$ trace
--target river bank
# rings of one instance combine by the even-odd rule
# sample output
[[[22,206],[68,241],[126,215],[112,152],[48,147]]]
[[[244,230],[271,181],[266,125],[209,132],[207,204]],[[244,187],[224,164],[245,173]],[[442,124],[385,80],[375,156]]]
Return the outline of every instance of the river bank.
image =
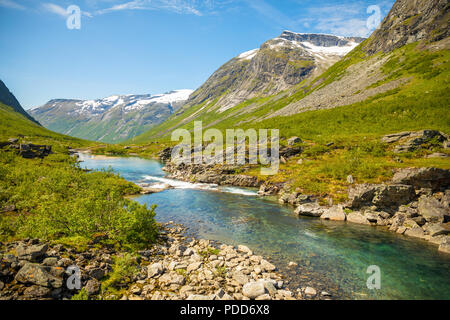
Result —
[[[105,239],[100,237],[94,240],[83,250],[58,244],[54,244],[34,239],[30,239],[2,244],[0,253],[1,269],[0,300],[56,299],[133,300],[268,300],[331,299],[330,294],[324,291],[320,292],[311,287],[291,288],[287,287],[283,275],[279,273],[277,267],[261,256],[255,254],[247,247],[242,245],[235,247],[206,240],[187,237],[182,226],[167,222],[161,229],[159,243],[147,250],[140,251],[130,256],[128,252],[100,245]],[[79,268],[81,290],[71,289],[66,285],[72,282],[70,268]]]

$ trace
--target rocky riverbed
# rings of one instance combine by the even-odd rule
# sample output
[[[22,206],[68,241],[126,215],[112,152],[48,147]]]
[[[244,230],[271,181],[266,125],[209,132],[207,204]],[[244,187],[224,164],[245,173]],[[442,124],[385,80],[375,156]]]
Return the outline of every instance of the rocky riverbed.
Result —
[[[42,299],[71,299],[79,290],[70,290],[67,285],[72,273],[67,271],[75,266],[80,269],[80,285],[90,299],[155,300],[271,300],[328,299],[333,298],[326,292],[320,292],[313,287],[287,288],[285,279],[277,267],[263,257],[254,254],[248,247],[241,245],[236,247],[215,243],[202,239],[194,239],[186,237],[185,230],[182,226],[169,223],[163,227],[161,242],[147,250],[139,251],[134,257],[136,270],[131,277],[122,279],[114,291],[104,289],[104,284],[112,275],[117,276],[115,270],[115,259],[127,254],[110,246],[101,246],[92,242],[85,250],[79,250],[59,244],[55,245],[35,239],[31,239],[1,244],[0,257],[0,300],[17,299],[21,300]]]

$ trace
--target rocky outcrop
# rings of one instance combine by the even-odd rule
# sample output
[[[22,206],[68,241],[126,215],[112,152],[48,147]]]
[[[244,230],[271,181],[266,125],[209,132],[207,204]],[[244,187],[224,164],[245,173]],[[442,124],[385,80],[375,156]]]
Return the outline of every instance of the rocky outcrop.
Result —
[[[28,143],[19,143],[19,138],[11,138],[6,142],[0,142],[0,149],[4,149],[4,151],[14,151],[22,157],[27,159],[42,158],[46,157],[52,153],[52,146],[48,145],[39,145]]]
[[[397,171],[392,179],[393,183],[410,185],[417,189],[418,188],[429,188],[435,191],[441,190],[445,190],[450,188],[450,171],[442,169],[436,168],[408,168]]]
[[[370,54],[374,54],[381,51],[388,52],[407,44],[421,40],[436,41],[443,39],[449,36],[448,22],[449,6],[447,0],[397,0],[394,4],[391,10],[378,29],[373,33],[365,47],[366,52]]]
[[[448,148],[450,144],[450,137],[446,134],[442,132],[435,130],[420,130],[422,131],[412,132],[410,131],[391,134],[385,136],[381,138],[381,142],[389,144],[395,144],[393,151],[396,153],[400,153],[411,152],[420,149],[432,147],[437,147]]]

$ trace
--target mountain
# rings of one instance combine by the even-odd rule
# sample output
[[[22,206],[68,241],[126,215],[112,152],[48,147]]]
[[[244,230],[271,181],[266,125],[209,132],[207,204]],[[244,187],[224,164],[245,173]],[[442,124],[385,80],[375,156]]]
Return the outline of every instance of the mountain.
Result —
[[[169,125],[158,133],[159,127],[150,131],[154,134],[166,133],[180,125],[186,124],[191,120],[205,114],[218,113],[222,119],[227,117],[226,112],[253,98],[270,97],[286,91],[300,84],[305,84],[339,60],[365,39],[357,37],[344,37],[321,34],[306,34],[284,31],[280,36],[266,42],[259,48],[245,52],[232,59],[219,68],[204,84],[191,95],[183,108],[171,120]],[[243,108],[242,112],[248,112],[247,108]],[[144,140],[152,135],[145,135]]]
[[[9,90],[6,86],[3,81],[0,80],[0,103],[5,104],[3,105],[10,106],[15,111],[21,114],[30,120],[38,124],[39,124],[36,120],[29,115],[22,107],[18,101],[15,97]]]
[[[111,143],[120,142],[131,138],[162,122],[181,107],[193,91],[188,89],[172,91],[166,94],[152,95],[148,94],[142,95],[116,95],[101,99],[91,100],[55,99],[48,102],[42,106],[34,109],[29,112],[46,127],[54,131],[80,138]]]
[[[401,130],[416,130],[432,128],[443,130],[450,123],[448,113],[449,42],[448,32],[449,6],[448,1],[436,0],[397,0],[380,26],[368,39],[353,38],[285,32],[279,37],[268,41],[258,49],[241,55],[227,63],[212,75],[190,98],[182,110],[162,124],[135,138],[131,142],[141,143],[154,139],[168,139],[171,131],[177,127],[192,128],[193,119],[203,121],[203,127],[225,128],[279,128],[283,136],[295,135],[317,139],[329,139],[330,135],[349,134],[360,135]]]

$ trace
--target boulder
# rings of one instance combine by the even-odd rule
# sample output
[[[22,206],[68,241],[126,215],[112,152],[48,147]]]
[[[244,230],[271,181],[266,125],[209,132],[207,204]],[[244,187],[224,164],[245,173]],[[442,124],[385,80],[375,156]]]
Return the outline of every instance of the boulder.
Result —
[[[431,196],[423,196],[419,199],[418,206],[418,213],[422,216],[429,222],[442,223],[448,221],[450,218],[450,209],[445,207],[435,198]]]
[[[262,259],[260,263],[261,268],[265,271],[267,272],[271,272],[276,270],[276,266],[272,264],[266,260],[264,259]]]
[[[360,224],[369,224],[369,222],[365,216],[360,212],[356,211],[352,212],[350,212],[347,216],[347,221],[350,222]]]
[[[169,273],[167,273],[161,276],[159,279],[160,284],[168,285],[172,285],[173,284],[182,286],[185,282],[185,278],[181,275],[177,273],[173,272]]]
[[[326,211],[326,207],[321,206],[317,203],[307,203],[298,206],[295,211],[296,214],[300,216],[304,216],[319,217]]]
[[[260,282],[252,282],[245,284],[243,287],[243,295],[251,299],[255,299],[260,296],[265,294],[265,290],[264,283]]]
[[[424,225],[423,228],[426,233],[432,237],[435,237],[441,235],[445,235],[450,234],[450,223],[444,223],[446,224],[438,223],[428,223]]]
[[[359,185],[354,185],[350,187],[348,191],[348,195],[350,200],[350,206],[353,208],[360,208],[364,206],[370,206],[371,202],[374,197],[376,192],[381,185],[365,184],[357,184]]]
[[[26,246],[22,244],[21,244],[16,247],[16,249],[17,255],[20,260],[37,261],[43,257],[46,253],[48,249],[48,245],[47,244],[37,245]]]
[[[150,264],[147,268],[148,272],[148,277],[151,278],[152,278],[161,274],[164,272],[164,268],[161,263],[155,263],[151,265]]]
[[[61,287],[63,283],[62,279],[55,277],[48,272],[45,268],[39,265],[31,263],[26,263],[19,271],[16,275],[15,279],[18,282],[26,284],[34,284],[40,286],[57,288]]]
[[[288,145],[291,146],[292,146],[298,143],[301,143],[302,141],[299,137],[295,136],[292,137],[287,140]]]
[[[95,279],[92,279],[86,282],[85,288],[86,292],[89,296],[97,294],[100,290],[100,282]]]
[[[450,183],[450,170],[435,168],[405,168],[407,169],[402,169],[396,172],[392,180],[393,183],[398,184],[402,184],[411,185],[416,188],[430,188],[435,191],[441,189],[449,189]]]
[[[313,297],[317,295],[317,291],[314,288],[310,287],[306,287],[305,290],[305,294],[308,296]]]
[[[397,185],[383,185],[378,187],[372,200],[372,204],[380,208],[384,208],[397,207],[408,203],[415,199],[415,195],[414,188],[409,185],[395,184]]]
[[[441,252],[447,253],[450,254],[450,238],[448,235],[441,243],[439,246],[438,250]]]
[[[34,285],[25,289],[23,293],[24,295],[25,296],[30,298],[35,299],[41,298],[49,295],[51,291],[49,288],[41,286]]]
[[[325,211],[320,217],[322,219],[334,221],[345,221],[346,219],[346,214],[344,210],[341,206],[333,206]]]

